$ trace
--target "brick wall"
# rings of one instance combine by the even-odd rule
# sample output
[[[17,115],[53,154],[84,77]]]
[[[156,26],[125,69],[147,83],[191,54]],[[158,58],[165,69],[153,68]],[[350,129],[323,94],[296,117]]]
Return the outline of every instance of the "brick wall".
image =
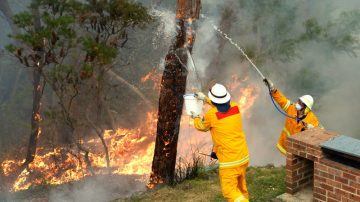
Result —
[[[321,161],[315,163],[314,179],[314,198],[318,201],[328,201],[332,202],[343,201],[360,201],[360,170],[349,166],[344,165],[340,163],[332,161],[328,159],[324,158],[319,160]]]
[[[297,192],[301,189],[307,186],[312,186],[313,180],[314,163],[311,160],[290,154],[287,156],[286,173],[286,189],[287,193],[293,194]]]
[[[360,201],[360,170],[331,160],[323,153],[319,145],[323,142],[337,136],[337,134],[320,129],[314,128],[289,137],[287,143],[287,150],[288,152],[286,162],[286,192],[290,194],[294,194],[305,187],[309,186],[313,187],[313,197],[314,201]]]

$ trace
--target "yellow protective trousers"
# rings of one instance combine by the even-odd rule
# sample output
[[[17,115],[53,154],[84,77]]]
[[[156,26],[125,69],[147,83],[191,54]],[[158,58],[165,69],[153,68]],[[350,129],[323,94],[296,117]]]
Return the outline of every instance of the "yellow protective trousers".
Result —
[[[219,171],[219,175],[221,187],[224,198],[225,198],[230,202],[248,202],[249,197],[247,189],[245,175],[246,177],[246,170],[248,166],[248,162],[246,164],[239,166],[227,168],[220,168]]]

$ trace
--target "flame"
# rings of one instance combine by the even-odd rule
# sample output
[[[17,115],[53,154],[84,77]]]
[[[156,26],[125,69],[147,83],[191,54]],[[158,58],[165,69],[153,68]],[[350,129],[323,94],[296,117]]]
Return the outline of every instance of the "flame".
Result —
[[[240,106],[241,112],[244,114],[252,107],[255,101],[259,94],[260,90],[261,89],[257,86],[253,85],[249,85],[249,86],[240,89],[241,94],[239,99],[238,102]]]
[[[108,168],[101,141],[98,137],[82,141],[83,146],[89,148],[90,152],[89,156],[95,175],[108,173],[122,175],[148,175],[151,171],[151,166],[154,148],[154,136],[157,122],[156,113],[152,112],[147,114],[147,118],[143,128],[147,129],[142,131],[141,127],[133,129],[120,128],[115,131],[109,130],[104,131],[103,137],[108,147],[110,162],[110,167]],[[12,186],[11,191],[25,190],[34,185],[47,184],[56,185],[79,180],[83,178],[91,175],[87,168],[85,161],[84,156],[79,150],[62,147],[58,147],[49,151],[48,147],[38,147],[34,161],[30,164],[28,168],[22,171]],[[5,176],[9,176],[13,172],[22,164],[23,160],[8,159],[1,163],[2,170]]]
[[[102,133],[107,146],[110,161],[110,165],[108,169],[103,146],[101,140],[97,137],[82,140],[81,144],[90,151],[89,156],[93,170],[95,174],[136,175],[149,176],[151,172],[151,166],[155,144],[154,141],[156,132],[157,112],[147,113],[146,121],[138,127],[130,129],[126,128],[119,128],[115,130],[106,130]],[[47,184],[56,185],[79,180],[91,175],[84,157],[84,152],[80,151],[76,148],[43,146],[37,148],[37,152],[34,160],[18,177],[12,186],[11,191],[25,190],[32,186],[43,184]],[[210,154],[212,148],[212,144],[211,136],[207,133],[203,133],[195,130],[193,125],[192,120],[189,116],[182,116],[181,121],[181,128],[178,146],[178,156],[183,159],[182,163],[190,161],[194,153],[201,153]],[[226,84],[232,95],[232,100],[239,102],[242,112],[248,118],[251,114],[251,108],[254,104],[259,94],[260,88],[255,85],[247,84],[248,77],[241,79],[238,75],[233,75],[231,82]],[[0,172],[5,176],[9,176],[21,166],[25,159],[8,159],[0,163]],[[142,78],[140,82],[153,82],[153,89],[158,91],[160,88],[161,75],[155,68]],[[165,146],[171,142],[164,142]]]
[[[41,117],[39,113],[35,113],[34,120],[39,122],[40,121],[42,120]]]
[[[248,82],[249,76],[245,76],[245,77],[241,79],[237,74],[231,76],[231,81],[227,84],[228,88],[231,93],[232,97],[232,101],[233,99],[239,103],[241,112],[247,116],[248,119],[251,115],[248,111],[254,104],[260,92],[260,87],[256,85],[252,84],[248,84]],[[245,87],[242,85],[246,84],[246,86]]]
[[[161,87],[161,80],[162,74],[155,68],[153,68],[150,72],[141,78],[141,83],[152,82],[153,84],[153,90],[159,92]]]

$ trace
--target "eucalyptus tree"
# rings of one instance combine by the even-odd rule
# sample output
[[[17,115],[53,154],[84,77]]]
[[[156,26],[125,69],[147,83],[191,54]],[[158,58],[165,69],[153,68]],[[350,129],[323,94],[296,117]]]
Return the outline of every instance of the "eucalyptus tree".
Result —
[[[19,44],[11,44],[6,47],[22,63],[25,68],[31,69],[33,82],[33,105],[31,121],[31,132],[26,159],[23,164],[14,175],[15,177],[32,162],[36,154],[37,143],[41,133],[41,119],[55,117],[64,122],[67,128],[67,141],[77,146],[79,150],[83,152],[89,171],[92,172],[91,163],[88,157],[90,150],[82,145],[81,138],[76,138],[74,134],[76,127],[85,122],[96,130],[99,137],[102,141],[106,155],[107,162],[109,167],[109,157],[107,153],[107,147],[102,137],[102,132],[92,123],[101,120],[101,114],[94,119],[89,118],[86,110],[96,104],[96,110],[101,110],[104,106],[103,83],[105,74],[118,64],[117,57],[129,39],[128,34],[129,30],[143,27],[153,20],[145,7],[138,3],[126,0],[88,0],[84,1],[78,0],[33,0],[29,10],[16,14],[13,18],[13,22],[20,28],[22,32],[11,36]],[[44,91],[48,88],[57,96],[58,110],[47,112],[47,116],[43,116],[41,105]],[[79,102],[74,108],[74,102]]]

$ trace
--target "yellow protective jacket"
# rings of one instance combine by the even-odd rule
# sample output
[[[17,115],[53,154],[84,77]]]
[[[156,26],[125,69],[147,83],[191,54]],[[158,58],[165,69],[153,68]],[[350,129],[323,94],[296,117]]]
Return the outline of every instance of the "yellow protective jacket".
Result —
[[[290,118],[287,117],[285,120],[285,124],[283,129],[282,130],[276,147],[282,154],[286,155],[287,151],[286,144],[287,137],[295,134],[307,129],[307,128],[306,124],[310,124],[314,127],[318,127],[319,123],[318,119],[312,111],[310,111],[303,120],[298,122],[297,120]],[[274,99],[279,105],[288,115],[292,117],[296,117],[297,115],[297,111],[295,105],[295,103],[291,103],[291,101],[278,90],[273,90],[272,95]]]
[[[229,111],[224,113],[218,111],[216,107],[212,106],[210,110],[206,112],[203,118],[198,117],[194,118],[194,125],[197,130],[204,131],[210,131],[214,145],[214,152],[216,152],[219,162],[219,168],[225,168],[239,166],[246,164],[249,160],[249,156],[248,149],[244,133],[242,127],[242,123],[240,110],[238,104],[234,102],[231,102]],[[208,98],[206,102],[210,102]]]

